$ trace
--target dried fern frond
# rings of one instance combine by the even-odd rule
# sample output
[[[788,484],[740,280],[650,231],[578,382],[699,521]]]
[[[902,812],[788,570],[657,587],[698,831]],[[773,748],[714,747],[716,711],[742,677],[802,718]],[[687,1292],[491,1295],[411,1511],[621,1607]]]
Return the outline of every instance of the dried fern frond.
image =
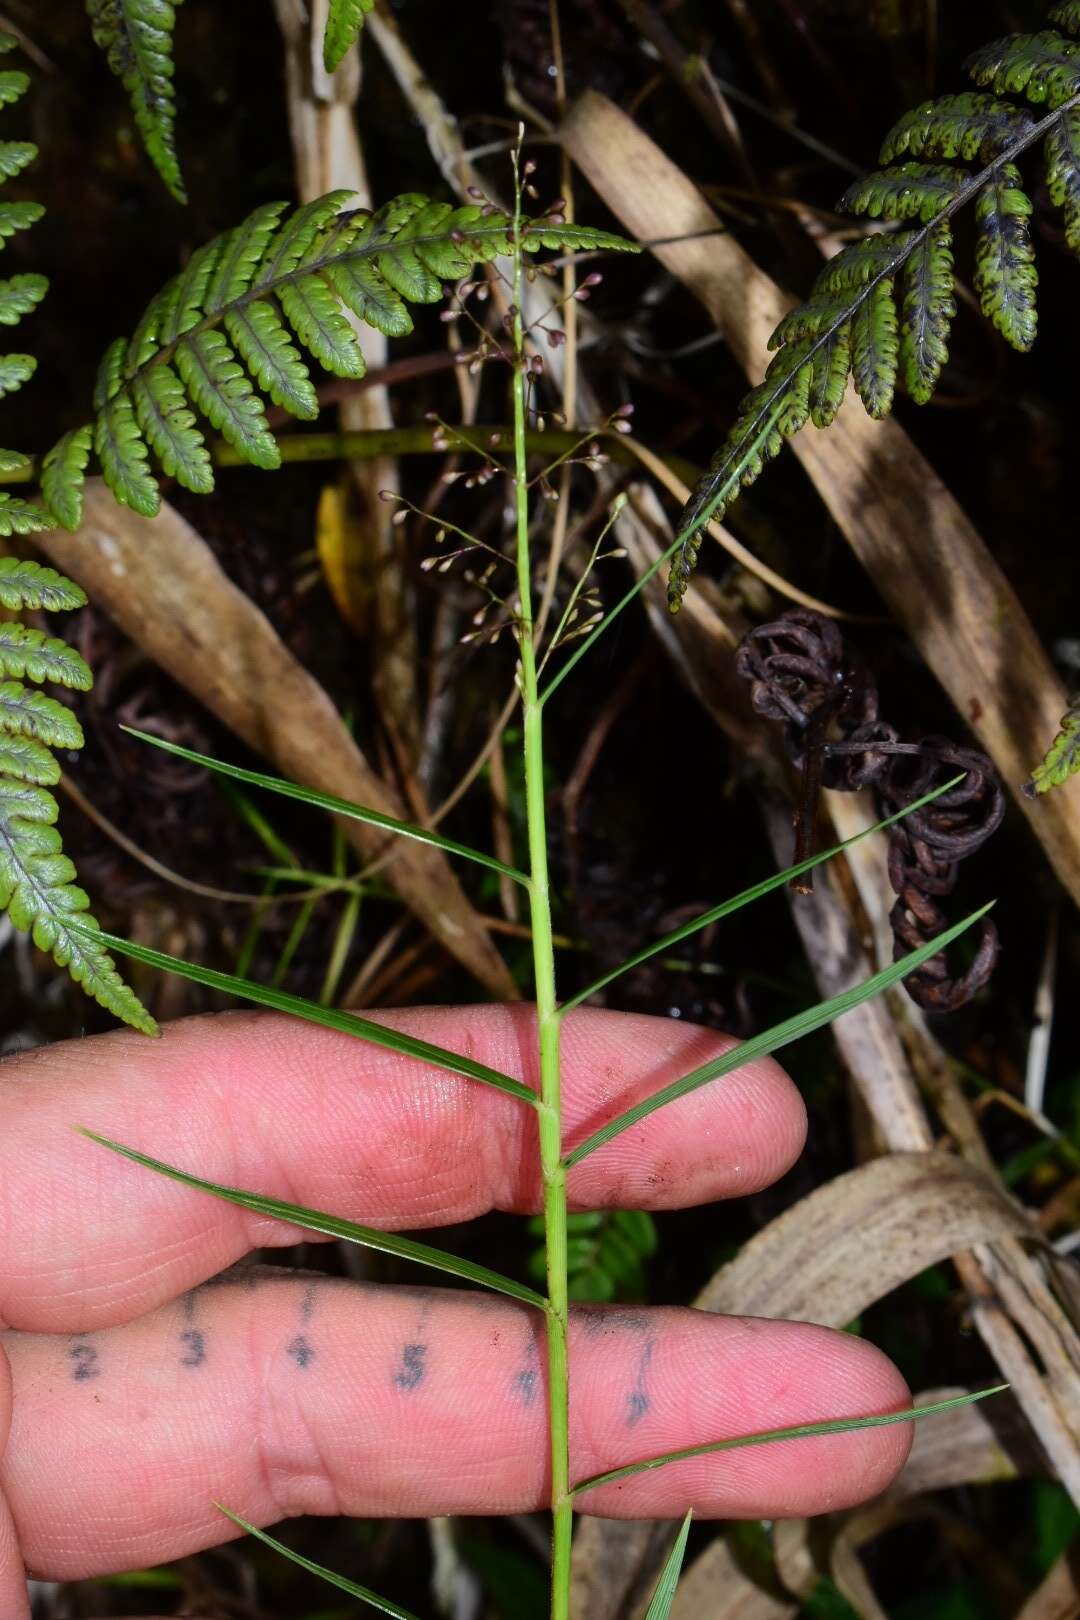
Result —
[[[135,120],[148,155],[171,194],[181,203],[187,200],[175,146],[175,106],[173,50],[175,10],[182,0],[85,0],[95,43],[105,52],[110,69],[119,78],[129,96]]]
[[[748,486],[787,439],[811,420],[820,428],[830,425],[844,397],[849,371],[869,415],[880,418],[890,410],[898,376],[915,403],[929,402],[945,364],[955,306],[951,217],[972,201],[976,226],[974,285],[984,314],[1012,347],[1026,353],[1035,341],[1037,274],[1030,228],[1032,205],[1017,161],[1031,144],[1042,140],[1049,197],[1063,212],[1067,245],[1080,254],[1080,38],[1080,2],[1054,6],[1049,18],[1059,28],[997,40],[973,54],[966,66],[980,90],[936,98],[905,114],[884,139],[879,160],[888,166],[854,183],[839,202],[843,210],[893,223],[918,221],[918,228],[885,231],[846,248],[823,268],[807,301],[783,317],[769,344],[779,350],[762,384],[744,398],[736,423],[683,512],[684,543],[673,559],[667,591],[670,609],[677,612],[695,565],[705,516],[723,517],[716,498],[773,412],[780,411],[764,453],[750,457],[740,482]],[[1039,122],[1007,95],[1050,110]],[[981,165],[975,172],[954,160]]]
[[[305,352],[337,377],[363,377],[365,360],[344,310],[390,337],[412,330],[408,304],[440,301],[445,286],[511,249],[512,219],[485,206],[455,207],[414,194],[401,195],[376,213],[343,209],[352,194],[339,190],[287,214],[283,203],[264,204],[232,231],[204,246],[151,303],[131,338],[114,341],[101,362],[94,399],[95,421],[66,435],[46,457],[42,488],[51,513],[68,528],[77,527],[91,441],[106,482],[117,499],[148,518],[159,510],[160,492],[151,459],[186,488],[202,494],[213,488],[213,469],[199,418],[209,422],[250,464],[270,470],[280,464],[280,452],[267,420],[262,393],[297,417],[311,419],[319,413]],[[521,222],[525,249],[630,249],[626,240],[584,227],[541,219]]]

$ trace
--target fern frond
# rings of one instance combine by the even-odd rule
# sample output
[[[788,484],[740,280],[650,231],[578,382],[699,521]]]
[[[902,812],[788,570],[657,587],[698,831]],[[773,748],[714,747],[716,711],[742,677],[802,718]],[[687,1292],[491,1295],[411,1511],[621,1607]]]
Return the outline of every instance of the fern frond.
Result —
[[[11,473],[28,470],[32,466],[31,458],[24,453],[0,448],[0,472]]]
[[[949,166],[907,162],[888,170],[873,173],[856,182],[846,191],[839,204],[842,211],[893,220],[919,219],[926,224],[952,203],[967,179],[965,171]]]
[[[1035,340],[1037,274],[1030,228],[1032,208],[1016,159],[1040,137],[1044,138],[1048,192],[1064,214],[1066,243],[1080,254],[1080,40],[1045,31],[998,40],[972,55],[966,67],[981,89],[924,102],[895,123],[881,147],[881,161],[891,166],[854,182],[840,202],[845,210],[893,221],[920,221],[918,228],[877,233],[840,251],[819,274],[809,299],[785,316],[769,339],[779,358],[794,345],[796,371],[810,363],[810,417],[818,427],[830,425],[844,397],[849,359],[859,395],[872,416],[881,417],[891,408],[898,367],[910,397],[919,404],[929,402],[948,357],[948,337],[956,309],[950,216],[973,200],[977,225],[975,286],[983,313],[1014,348],[1027,352]],[[735,428],[683,510],[679,530],[700,528],[730,470],[746,452],[776,392],[757,388],[744,398]],[[677,611],[700,546],[693,532],[672,562],[668,604]],[[1051,19],[1080,36],[1080,0],[1055,5]],[[1036,123],[1024,109],[999,98],[1016,94],[1052,110]],[[917,161],[925,158],[978,160],[984,167],[974,175],[952,164]],[[902,310],[897,333],[893,283],[902,273]],[[752,472],[760,469],[760,454],[749,461]]]
[[[375,0],[330,0],[329,11],[323,42],[323,57],[326,70],[331,73],[335,71],[360,34],[366,16],[373,8]]]
[[[1046,103],[1051,109],[1058,108],[1080,91],[1080,43],[1068,41],[1053,31],[1045,30],[1031,35],[1015,34],[989,44],[972,54],[964,65],[972,79],[982,87],[991,87],[997,95],[1012,93],[1022,94],[1033,104]]]
[[[52,682],[83,692],[92,686],[92,675],[82,656],[60,639],[16,622],[0,621],[0,909],[106,1008],[139,1029],[156,1034],[156,1024],[124,982],[94,931],[99,931],[56,830],[57,803],[47,788],[60,780],[61,771],[52,749],[79,749],[85,739],[77,717],[62,703],[22,682]],[[0,606],[8,610],[70,611],[86,605],[84,590],[50,567],[10,555],[0,557]],[[69,433],[46,459],[41,483],[47,500],[51,486],[62,511],[71,468],[85,468],[91,431],[88,427]],[[0,282],[0,324],[12,326],[38,305],[49,285],[41,275],[22,274]],[[55,528],[57,518],[32,502],[0,490],[0,536],[23,535]],[[28,355],[0,355],[0,396],[15,390],[32,375],[36,362]],[[32,203],[0,206],[0,240],[38,219],[44,210]],[[0,142],[0,181],[20,171],[36,152],[28,142]],[[24,74],[1,74],[0,103],[14,99],[28,82]],[[0,468],[15,470],[27,464],[25,455],[0,450]],[[101,386],[107,395],[115,392],[115,367],[103,368]],[[13,37],[0,32],[0,55],[15,47]]]
[[[280,452],[268,425],[261,391],[295,415],[311,419],[319,409],[303,350],[338,376],[362,377],[364,358],[344,311],[391,335],[412,329],[405,302],[434,302],[442,297],[445,285],[511,249],[512,219],[480,206],[456,207],[413,194],[399,196],[378,212],[342,211],[352,194],[339,190],[285,215],[283,204],[263,205],[232,231],[204,246],[151,303],[130,340],[119,339],[105,352],[95,392],[93,440],[106,482],[121,501],[149,517],[157,511],[161,495],[149,462],[151,450],[167,474],[199,493],[213,488],[210,458],[194,412],[206,420],[251,464],[267,469],[280,465]],[[47,456],[43,489],[50,509],[67,528],[78,526],[88,447],[84,429],[66,438]],[[524,247],[630,249],[626,240],[582,226],[528,220],[521,223]]]
[[[1022,186],[1019,171],[1013,164],[1003,164],[976,199],[975,212],[979,233],[976,245],[976,271],[973,283],[983,312],[1010,345],[1023,353],[1030,349],[1035,339],[1037,322],[1035,299],[1037,273],[1028,221],[1034,209]]]
[[[1043,760],[1022,788],[1027,797],[1034,798],[1059,786],[1080,771],[1080,697],[1074,697],[1061,721],[1061,727]]]
[[[172,57],[175,8],[182,0],[86,0],[94,41],[106,54],[108,64],[129,95],[135,120],[149,157],[172,195],[182,204],[187,201],[175,147],[175,117],[174,67]]]
[[[991,96],[974,92],[963,92],[927,101],[903,116],[886,136],[879,154],[879,162],[891,163],[905,153],[915,157],[973,160],[980,157],[987,161],[1012,141],[1030,131],[1033,121],[1027,113]]]
[[[916,403],[926,404],[932,396],[942,369],[948,358],[948,339],[951,322],[956,313],[951,227],[945,219],[931,231],[909,257],[904,271],[904,292],[900,330],[900,361],[906,390]]]

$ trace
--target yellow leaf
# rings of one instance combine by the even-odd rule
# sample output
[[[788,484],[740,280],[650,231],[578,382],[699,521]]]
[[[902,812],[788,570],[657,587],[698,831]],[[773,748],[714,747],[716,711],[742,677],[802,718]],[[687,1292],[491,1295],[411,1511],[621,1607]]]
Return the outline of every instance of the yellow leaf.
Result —
[[[371,587],[364,566],[364,549],[361,527],[351,506],[347,486],[343,483],[326,485],[321,493],[316,514],[316,548],[323,574],[334,602],[346,623],[360,636],[368,630]]]

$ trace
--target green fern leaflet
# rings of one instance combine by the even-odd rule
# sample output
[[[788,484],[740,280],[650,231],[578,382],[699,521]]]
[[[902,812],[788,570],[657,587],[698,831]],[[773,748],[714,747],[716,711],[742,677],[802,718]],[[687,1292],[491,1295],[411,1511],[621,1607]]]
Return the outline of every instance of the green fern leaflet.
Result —
[[[352,193],[337,191],[286,214],[284,203],[264,204],[231,232],[198,249],[182,272],[153,300],[131,338],[115,340],[101,362],[94,399],[95,421],[65,436],[46,457],[42,488],[50,510],[65,527],[77,528],[91,441],[106,482],[118,500],[150,518],[160,509],[160,490],[151,459],[184,487],[201,494],[213,488],[212,464],[199,419],[207,421],[247,462],[267,470],[280,465],[280,452],[268,423],[262,394],[295,416],[311,420],[319,411],[305,352],[336,376],[360,378],[366,369],[363,355],[346,313],[390,336],[403,335],[413,329],[408,304],[441,301],[445,286],[511,249],[512,220],[483,206],[456,207],[415,194],[401,195],[376,213],[344,209]],[[632,249],[624,239],[579,226],[542,219],[522,221],[522,243],[528,249]]]
[[[175,106],[173,48],[175,9],[182,0],[85,0],[95,42],[106,54],[109,68],[119,78],[130,98],[133,114],[148,155],[171,194],[182,204],[187,200],[175,147]]]
[[[1024,794],[1032,799],[1061,785],[1080,771],[1080,694],[1071,700],[1069,709],[1061,719],[1061,728],[1044,759],[1023,787]]]
[[[973,201],[976,231],[974,284],[983,314],[1014,349],[1026,353],[1035,342],[1037,273],[1030,224],[1033,206],[1017,161],[1029,146],[1042,139],[1049,199],[1063,212],[1067,247],[1080,255],[1080,41],[1065,35],[1080,35],[1080,0],[1054,6],[1050,20],[1065,31],[1008,36],[974,53],[966,67],[980,89],[926,101],[900,119],[884,140],[879,160],[887,166],[852,184],[838,205],[845,211],[916,228],[885,230],[843,249],[820,273],[807,301],[783,317],[769,345],[778,350],[762,384],[745,396],[731,433],[684,509],[680,523],[684,541],[673,557],[668,584],[669,607],[678,611],[697,560],[706,517],[723,518],[724,504],[716,499],[740,469],[742,486],[754,482],[768,459],[811,420],[819,428],[831,424],[844,398],[849,372],[868,414],[879,419],[891,409],[897,379],[918,405],[930,401],[948,357],[949,331],[956,314],[951,219],[956,210]],[[1039,122],[1008,96],[1019,97],[1048,113]],[[774,423],[760,449],[752,448],[770,421]],[[955,160],[981,165],[974,173]]]
[[[374,8],[374,0],[330,0],[329,13],[324,38],[323,53],[325,66],[328,72],[334,72],[359,36],[366,16]]]

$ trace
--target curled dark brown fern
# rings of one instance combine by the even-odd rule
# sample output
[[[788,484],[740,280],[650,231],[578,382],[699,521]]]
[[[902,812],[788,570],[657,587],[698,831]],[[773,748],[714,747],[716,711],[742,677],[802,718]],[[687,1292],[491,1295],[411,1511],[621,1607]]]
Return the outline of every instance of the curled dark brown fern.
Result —
[[[847,648],[836,622],[809,610],[792,609],[778,620],[753,629],[736,652],[736,670],[749,684],[754,711],[783,725],[786,750],[802,776],[802,795],[795,817],[797,863],[809,855],[818,787],[849,791],[874,790],[883,816],[910,811],[890,828],[888,872],[897,899],[890,915],[896,961],[939,936],[948,924],[940,902],[956,885],[959,861],[977,852],[1000,826],[1005,810],[1004,791],[989,757],[936,736],[903,743],[896,729],[881,718],[877,686],[865,664]],[[944,952],[936,953],[903,982],[912,999],[927,1010],[950,1013],[969,1002],[988,982],[1000,952],[994,922],[984,917],[974,956],[964,971],[953,973]],[[926,794],[945,786],[933,802],[911,810]],[[809,892],[812,873],[792,884],[797,891]]]
[[[869,415],[880,418],[890,410],[898,380],[917,404],[931,399],[948,355],[949,326],[955,314],[951,220],[958,210],[973,202],[977,234],[974,284],[983,313],[1013,348],[1027,352],[1036,338],[1036,271],[1030,228],[1032,207],[1018,162],[1030,146],[1042,142],[1048,193],[1063,213],[1067,245],[1080,254],[1080,4],[1067,0],[1049,13],[1056,29],[1009,36],[975,52],[966,65],[979,90],[936,98],[904,115],[885,138],[879,158],[887,167],[853,183],[840,202],[841,209],[894,226],[843,249],[822,270],[807,301],[783,317],[769,344],[777,351],[763,382],[743,399],[733,430],[684,508],[680,526],[684,538],[669,572],[668,605],[677,612],[696,564],[703,527],[733,498],[722,496],[740,465],[742,485],[751,484],[788,438],[810,422],[822,429],[831,424],[845,396],[849,373]],[[748,462],[746,452],[771,418],[773,426]],[[1021,98],[1047,112],[1039,119],[1008,97]]]

